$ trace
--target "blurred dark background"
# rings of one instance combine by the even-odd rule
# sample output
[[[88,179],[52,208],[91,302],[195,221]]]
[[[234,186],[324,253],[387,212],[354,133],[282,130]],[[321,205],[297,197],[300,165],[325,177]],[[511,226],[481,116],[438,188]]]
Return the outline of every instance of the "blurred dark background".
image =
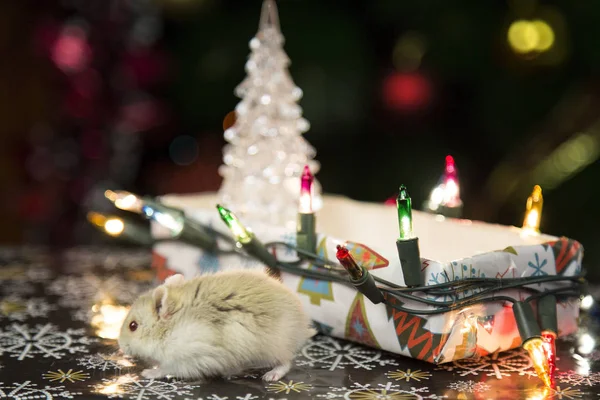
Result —
[[[427,199],[443,170],[444,156],[452,153],[458,166],[465,217],[521,226],[525,201],[535,183],[544,188],[543,232],[579,239],[586,249],[584,263],[592,277],[600,278],[600,230],[592,221],[599,221],[600,143],[600,2],[590,0],[556,1],[332,0],[279,0],[278,4],[286,51],[292,61],[291,76],[305,94],[300,104],[312,127],[305,137],[315,148],[322,167],[318,175],[325,192],[342,194],[355,199],[382,202],[396,192],[399,183],[407,184],[417,206]],[[85,220],[86,209],[108,207],[101,195],[106,188],[119,188],[145,194],[189,193],[218,190],[224,120],[239,101],[232,92],[245,76],[244,65],[249,53],[248,42],[257,31],[261,2],[256,0],[67,0],[61,1],[9,0],[0,3],[0,243],[40,243],[61,246],[105,240]]]

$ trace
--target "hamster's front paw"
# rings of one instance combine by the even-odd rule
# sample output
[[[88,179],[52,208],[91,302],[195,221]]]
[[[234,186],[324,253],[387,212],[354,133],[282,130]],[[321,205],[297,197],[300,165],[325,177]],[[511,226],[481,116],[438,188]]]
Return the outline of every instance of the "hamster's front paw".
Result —
[[[167,375],[164,371],[159,368],[155,368],[153,369],[146,369],[141,372],[141,374],[144,378],[149,379],[158,379],[166,376]]]
[[[265,373],[262,378],[264,380],[268,382],[274,382],[279,380],[285,376],[289,371],[291,368],[291,364],[289,363],[285,363],[287,364],[282,364]]]

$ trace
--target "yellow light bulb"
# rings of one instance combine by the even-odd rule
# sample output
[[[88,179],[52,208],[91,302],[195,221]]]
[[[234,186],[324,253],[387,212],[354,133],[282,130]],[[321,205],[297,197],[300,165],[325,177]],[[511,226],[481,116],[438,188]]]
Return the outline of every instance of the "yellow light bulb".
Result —
[[[543,201],[542,190],[540,186],[536,185],[533,190],[531,195],[527,199],[525,216],[523,224],[523,230],[532,233],[539,233],[539,229],[543,205]]]
[[[552,381],[550,373],[550,368],[548,360],[544,351],[544,343],[542,339],[538,337],[528,339],[523,345],[523,348],[527,351],[530,357],[537,375],[543,381],[546,386],[551,387],[552,385]]]
[[[110,218],[105,221],[104,225],[104,229],[109,235],[114,236],[120,236],[123,231],[125,227],[124,222],[119,218],[113,217],[115,218]]]

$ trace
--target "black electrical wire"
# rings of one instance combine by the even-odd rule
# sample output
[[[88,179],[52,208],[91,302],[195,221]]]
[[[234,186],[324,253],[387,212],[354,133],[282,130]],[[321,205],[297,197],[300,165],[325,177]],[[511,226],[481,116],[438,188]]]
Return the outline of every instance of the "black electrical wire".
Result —
[[[573,291],[573,286],[559,288],[542,292],[537,288],[527,287],[531,285],[553,282],[569,281],[579,283],[584,282],[583,276],[554,276],[511,278],[470,278],[431,285],[415,287],[404,287],[376,276],[372,275],[373,279],[378,283],[387,287],[377,286],[381,291],[399,300],[403,299],[417,302],[437,308],[433,310],[415,310],[393,304],[386,300],[387,305],[397,310],[413,314],[430,315],[443,313],[463,308],[470,305],[501,301],[514,302],[518,300],[508,296],[495,295],[496,292],[511,289],[532,291],[538,293],[528,297],[525,301],[529,302],[550,294],[560,294],[574,296],[580,294]],[[286,262],[278,261],[277,266],[281,271],[317,280],[325,280],[342,284],[351,287],[355,287],[347,276],[340,274],[345,271],[339,263],[331,261],[311,252],[282,241],[275,241],[264,244],[268,248],[283,246],[295,251],[298,256],[297,260]],[[241,255],[251,256],[243,252],[243,247],[239,248],[234,238],[211,227],[203,226],[206,231],[213,236],[231,245],[230,249],[217,248],[215,253],[224,254],[230,254],[237,253]],[[424,293],[431,296],[446,296],[453,297],[454,301],[439,301],[414,295],[411,293]],[[304,261],[310,261],[315,268],[310,269],[299,267]],[[475,292],[468,296],[459,296],[469,291]],[[171,240],[170,238],[157,240],[156,242]]]

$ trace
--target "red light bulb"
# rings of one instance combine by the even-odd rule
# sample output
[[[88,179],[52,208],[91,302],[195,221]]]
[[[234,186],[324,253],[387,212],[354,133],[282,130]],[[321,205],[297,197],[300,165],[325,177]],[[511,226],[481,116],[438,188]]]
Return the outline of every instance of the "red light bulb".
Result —
[[[361,268],[357,264],[350,254],[348,250],[343,246],[339,245],[335,248],[337,248],[336,257],[338,260],[354,280],[357,280],[363,277],[363,272]]]
[[[451,155],[447,155],[445,160],[446,162],[446,166],[445,168],[446,174],[455,174],[455,164],[454,159]]]
[[[554,378],[554,372],[556,368],[556,345],[555,343],[557,335],[553,332],[549,330],[543,330],[541,336],[542,336],[544,352],[548,360],[549,368],[549,372],[552,382]]]
[[[308,214],[313,212],[312,203],[312,188],[314,180],[314,177],[311,173],[307,164],[304,168],[301,178],[300,200],[299,205],[299,212],[302,213]]]

